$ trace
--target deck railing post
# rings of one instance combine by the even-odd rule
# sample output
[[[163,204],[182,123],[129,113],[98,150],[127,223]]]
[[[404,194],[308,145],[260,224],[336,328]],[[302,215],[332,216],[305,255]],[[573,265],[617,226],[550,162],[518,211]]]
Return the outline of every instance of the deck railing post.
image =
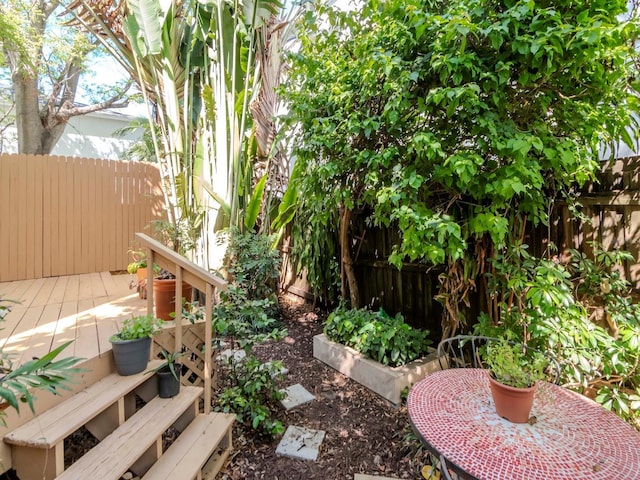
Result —
[[[154,272],[155,274],[154,267],[155,257],[153,248],[148,246],[147,263],[147,278],[146,282],[147,304],[147,315],[154,315],[154,303],[153,292]]]
[[[213,367],[212,356],[212,326],[211,322],[214,300],[214,293],[218,288],[221,292],[228,288],[227,282],[215,276],[210,272],[184,258],[152,238],[142,233],[136,233],[136,239],[148,248],[148,255],[149,275],[147,293],[148,313],[152,315],[154,310],[152,285],[153,279],[153,265],[157,262],[161,267],[172,271],[176,277],[175,297],[176,301],[175,332],[175,351],[181,351],[183,346],[182,317],[182,305],[183,281],[187,282],[193,287],[205,292],[206,296],[205,309],[205,343],[204,347],[205,353],[203,372],[204,392],[204,412],[208,414],[211,410],[212,393],[211,388]]]
[[[176,272],[175,301],[175,342],[174,351],[179,353],[182,349],[182,295],[183,271],[181,265],[176,265]]]
[[[211,411],[211,399],[212,347],[212,323],[213,289],[211,284],[207,283],[206,288],[205,317],[205,342],[204,375],[204,413],[207,414]]]

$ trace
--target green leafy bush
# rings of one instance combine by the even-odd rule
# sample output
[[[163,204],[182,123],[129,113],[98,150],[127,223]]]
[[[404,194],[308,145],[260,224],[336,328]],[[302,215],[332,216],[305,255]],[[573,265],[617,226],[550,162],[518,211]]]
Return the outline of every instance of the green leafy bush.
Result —
[[[251,233],[241,233],[236,230],[232,229],[229,236],[229,242],[225,257],[225,262],[232,283],[239,288],[245,290],[248,299],[259,299],[270,298],[275,294],[279,277],[281,261],[279,251],[272,247],[276,237]]]
[[[262,362],[253,356],[249,356],[237,365],[230,361],[227,367],[226,381],[228,385],[219,396],[219,404],[222,411],[235,413],[239,422],[267,435],[274,436],[284,433],[284,428],[281,421],[273,418],[273,410],[277,407],[276,402],[284,398],[284,394],[277,388],[277,379],[282,377],[281,373],[283,366],[281,361]]]
[[[145,316],[139,316],[130,318],[125,320],[119,333],[115,334],[110,338],[122,340],[133,340],[152,336],[159,327],[159,320],[150,314]]]
[[[353,348],[363,354],[385,365],[396,367],[408,363],[424,355],[430,342],[427,337],[429,332],[414,329],[405,323],[401,314],[391,317],[383,311],[373,312],[366,310],[354,309],[348,310],[341,306],[329,315],[324,328],[324,334],[331,340]]]
[[[6,426],[5,419],[6,415],[5,408],[9,406],[19,413],[20,403],[26,403],[32,412],[34,412],[34,389],[50,392],[57,395],[62,390],[70,390],[69,384],[74,376],[84,370],[74,366],[83,359],[72,356],[60,359],[56,358],[73,342],[68,341],[40,358],[34,358],[14,368],[10,355],[0,350],[0,425]],[[6,299],[0,293],[0,325],[5,321],[5,317],[11,312],[11,305],[18,302]]]
[[[284,397],[277,387],[277,380],[283,367],[280,361],[262,362],[251,353],[254,346],[265,341],[278,341],[287,333],[276,318],[277,310],[275,291],[279,274],[280,260],[278,251],[272,248],[274,238],[250,233],[241,234],[232,230],[226,255],[226,262],[230,280],[230,287],[220,294],[220,302],[214,306],[212,325],[215,332],[227,341],[231,349],[241,348],[248,354],[240,363],[231,358],[222,365],[224,387],[218,398],[219,408],[226,412],[234,412],[241,423],[263,434],[273,436],[283,433],[283,424],[273,416],[276,402]]]
[[[535,258],[526,253],[526,248],[512,249],[504,255],[498,255],[493,263],[494,272],[489,285],[498,297],[515,299],[510,307],[505,301],[500,303],[500,321],[494,325],[486,314],[482,314],[474,328],[475,333],[490,336],[509,335],[513,338],[525,338],[529,346],[549,353],[557,359],[561,367],[561,383],[568,387],[590,395],[605,407],[640,428],[640,312],[640,307],[629,299],[629,285],[620,275],[618,267],[629,255],[622,252],[606,252],[594,244],[594,260],[576,251],[570,251],[571,257],[566,265],[552,260]],[[599,322],[592,321],[600,315]]]

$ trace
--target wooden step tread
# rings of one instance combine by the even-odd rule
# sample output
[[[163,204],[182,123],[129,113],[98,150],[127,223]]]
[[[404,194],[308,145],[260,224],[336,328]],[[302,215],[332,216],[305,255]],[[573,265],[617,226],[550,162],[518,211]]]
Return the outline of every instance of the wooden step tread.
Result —
[[[121,376],[115,373],[111,374],[46,411],[4,436],[4,441],[15,445],[39,448],[51,448],[95,417],[134,389],[153,377],[145,371],[138,374],[127,376]],[[147,371],[162,363],[161,359],[149,362]]]
[[[135,414],[59,476],[58,479],[73,480],[83,479],[118,480],[157,440],[180,416],[198,400],[203,391],[200,387],[183,386],[177,396],[167,399],[156,397]]]
[[[143,480],[162,480],[181,479],[185,480],[194,478],[203,467],[211,455],[229,431],[235,419],[235,415],[215,412],[198,415],[185,431],[181,433],[177,439],[143,477]]]

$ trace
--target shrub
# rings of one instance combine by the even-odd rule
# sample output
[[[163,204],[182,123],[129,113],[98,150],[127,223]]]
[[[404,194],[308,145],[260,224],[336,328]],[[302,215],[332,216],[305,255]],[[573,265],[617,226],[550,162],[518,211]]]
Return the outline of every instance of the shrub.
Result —
[[[281,373],[283,366],[281,361],[262,362],[253,356],[247,356],[242,363],[234,364],[232,360],[227,366],[227,374],[226,378],[227,386],[219,396],[220,409],[225,412],[232,412],[236,414],[238,421],[266,435],[274,436],[284,433],[284,428],[281,421],[273,418],[273,412],[276,402],[284,398],[284,394],[277,388],[276,380],[282,377]]]
[[[279,340],[287,334],[286,330],[280,327],[279,321],[275,318],[277,307],[275,292],[279,275],[280,260],[278,251],[272,248],[273,238],[262,235],[232,231],[225,259],[230,279],[230,287],[220,294],[220,302],[214,307],[212,323],[215,332],[226,339],[232,349],[240,346],[248,355],[239,363],[232,358],[223,366],[224,378],[224,388],[219,397],[219,408],[226,412],[236,413],[239,422],[265,435],[275,436],[285,432],[282,423],[273,417],[275,402],[284,397],[277,387],[277,380],[283,367],[280,361],[262,362],[250,353],[255,345],[268,340]]]
[[[355,349],[364,355],[385,365],[394,367],[408,363],[424,355],[430,342],[427,337],[429,332],[414,329],[405,323],[401,313],[392,318],[382,310],[378,312],[356,309],[348,310],[341,306],[329,315],[325,325],[324,332],[329,339]]]
[[[500,321],[494,325],[486,314],[482,314],[474,328],[476,334],[491,336],[509,335],[513,338],[526,338],[528,346],[554,354],[561,367],[560,383],[588,395],[640,429],[640,307],[629,299],[629,284],[619,275],[618,266],[630,256],[621,252],[605,252],[594,244],[594,259],[589,259],[576,251],[570,251],[571,257],[566,265],[550,260],[533,258],[523,249],[518,254],[521,261],[517,263],[495,261],[494,292],[501,285],[509,285],[515,301],[510,309],[504,301],[500,306]],[[609,330],[591,320],[599,309],[602,313],[602,320]]]

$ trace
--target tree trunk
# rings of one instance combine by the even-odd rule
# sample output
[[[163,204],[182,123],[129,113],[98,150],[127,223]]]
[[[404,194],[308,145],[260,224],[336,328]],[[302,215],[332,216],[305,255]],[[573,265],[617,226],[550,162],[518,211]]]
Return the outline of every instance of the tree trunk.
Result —
[[[348,285],[351,308],[360,308],[360,300],[359,291],[353,267],[353,263],[350,252],[349,231],[349,227],[351,220],[352,213],[349,209],[343,206],[340,210],[340,233],[341,265],[342,274],[341,283],[341,291],[343,299],[347,296],[346,290]]]
[[[18,71],[12,75],[14,90],[16,109],[16,123],[18,138],[18,152],[28,154],[45,154],[50,152],[43,149],[43,140],[45,133],[45,129],[41,121],[38,100],[38,84],[37,79],[26,75]]]

